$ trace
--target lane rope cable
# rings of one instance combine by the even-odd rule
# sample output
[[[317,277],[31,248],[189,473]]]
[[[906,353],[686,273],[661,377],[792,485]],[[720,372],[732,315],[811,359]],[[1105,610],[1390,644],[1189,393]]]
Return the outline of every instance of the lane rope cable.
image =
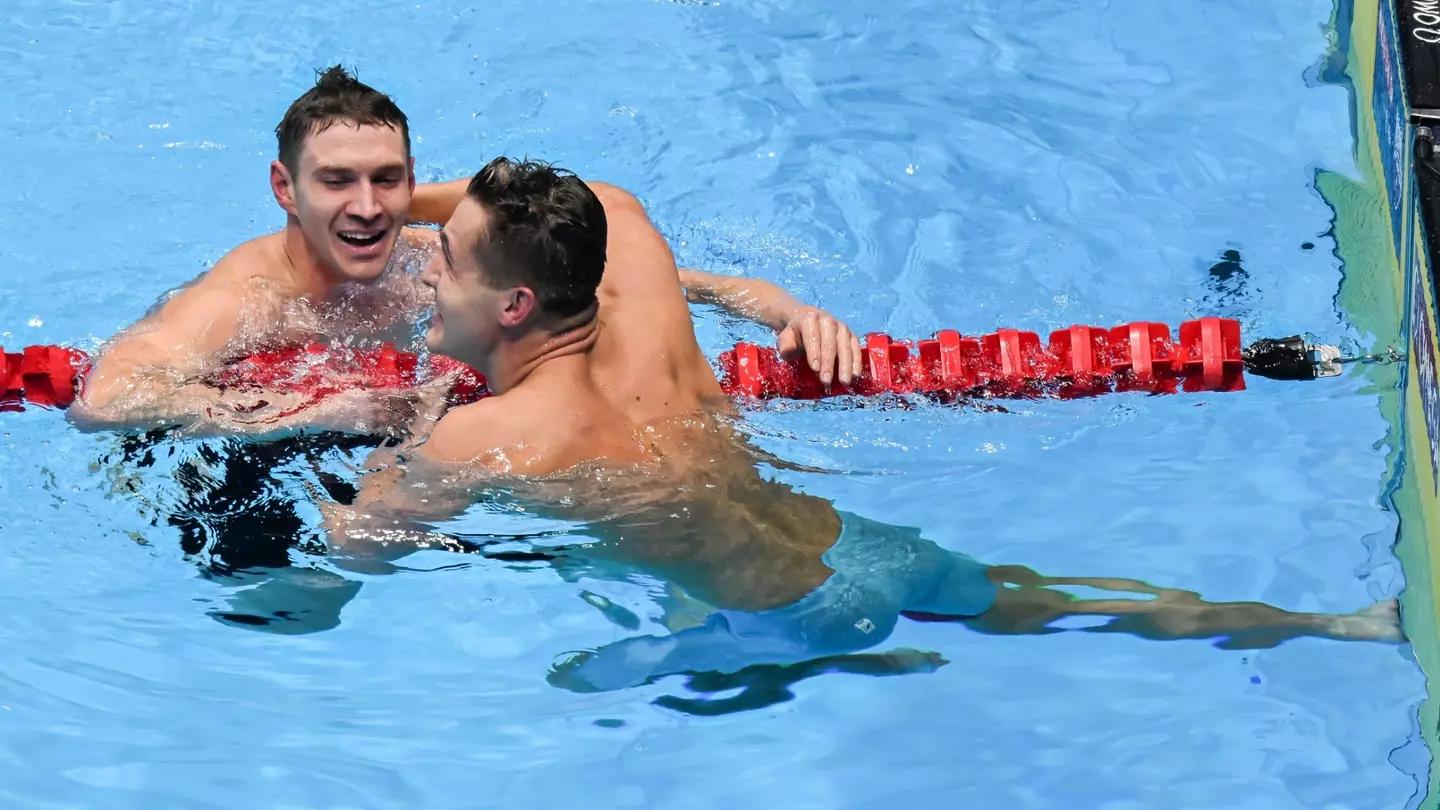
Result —
[[[1131,391],[1159,394],[1244,391],[1246,373],[1278,380],[1307,380],[1338,376],[1347,364],[1400,362],[1405,356],[1393,349],[1370,355],[1344,355],[1338,346],[1308,343],[1303,337],[1262,338],[1242,348],[1238,320],[1210,317],[1182,322],[1176,335],[1162,322],[1135,322],[1109,328],[1076,325],[1052,332],[1044,343],[1037,333],[1004,328],[976,337],[945,329],[926,339],[903,341],[878,332],[864,336],[862,375],[849,384],[824,385],[804,361],[782,359],[774,348],[741,341],[717,358],[723,389],[738,400],[794,399],[807,400],[841,396],[918,395],[945,402],[980,399],[1076,398]],[[202,381],[219,389],[274,390],[306,395],[298,411],[338,392],[355,388],[411,388],[440,373],[459,371],[453,401],[470,401],[488,395],[483,376],[453,359],[433,354],[424,358],[387,344],[377,349],[361,350],[313,345],[254,353],[205,376]],[[7,354],[0,347],[0,411],[23,410],[26,404],[64,409],[80,395],[92,358],[72,347],[42,345]]]

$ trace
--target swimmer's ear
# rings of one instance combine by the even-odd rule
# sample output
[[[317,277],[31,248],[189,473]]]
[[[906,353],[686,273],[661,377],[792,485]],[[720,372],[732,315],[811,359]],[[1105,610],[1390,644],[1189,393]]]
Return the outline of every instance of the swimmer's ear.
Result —
[[[409,158],[408,181],[410,192],[413,193],[417,184],[415,169],[415,159],[413,155]]]
[[[293,182],[288,169],[281,161],[277,160],[271,163],[270,180],[273,195],[278,205],[289,214],[293,216],[298,216],[298,211],[294,199]]]
[[[537,308],[538,302],[533,291],[526,287],[517,287],[509,290],[506,295],[504,307],[500,314],[500,323],[502,327],[513,328],[522,324]]]

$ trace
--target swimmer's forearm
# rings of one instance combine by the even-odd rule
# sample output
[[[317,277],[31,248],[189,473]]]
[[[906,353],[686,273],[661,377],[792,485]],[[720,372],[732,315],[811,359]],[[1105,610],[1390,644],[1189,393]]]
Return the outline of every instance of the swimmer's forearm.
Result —
[[[418,184],[412,195],[410,218],[411,223],[433,223],[445,225],[455,210],[465,198],[470,180],[466,178],[447,182]]]
[[[78,429],[88,432],[109,431],[188,426],[195,414],[188,412],[198,404],[202,388],[218,397],[216,389],[196,384],[175,386],[153,379],[142,380],[117,374],[113,379],[105,378],[98,368],[86,383],[83,391],[67,412],[67,418]]]
[[[267,418],[247,416],[236,412],[233,405],[223,400],[223,392],[209,385],[190,383],[167,389],[155,388],[126,403],[117,403],[114,397],[96,402],[81,396],[66,414],[73,426],[86,432],[168,429],[181,431],[187,436],[199,438],[224,437],[264,438],[288,435],[315,424],[315,415],[305,410]]]
[[[799,300],[779,286],[764,280],[720,275],[692,269],[680,269],[680,280],[689,302],[717,305],[731,314],[765,325],[778,332],[786,327],[803,305]]]
[[[294,426],[280,423],[248,424],[214,416],[200,406],[193,410],[164,403],[152,403],[142,407],[116,408],[90,408],[78,402],[67,413],[72,425],[83,432],[100,432],[146,430],[177,430],[198,438],[229,436],[261,437],[271,434],[281,435],[293,432]]]

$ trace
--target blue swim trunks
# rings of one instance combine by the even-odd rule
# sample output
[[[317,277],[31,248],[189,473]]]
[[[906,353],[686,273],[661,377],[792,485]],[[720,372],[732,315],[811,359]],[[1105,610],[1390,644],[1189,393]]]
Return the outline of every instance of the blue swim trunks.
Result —
[[[920,536],[918,530],[881,523],[841,511],[842,531],[835,544],[821,557],[834,574],[797,603],[759,613],[720,609],[710,614],[702,624],[665,636],[645,636],[626,639],[571,659],[555,669],[551,681],[577,691],[609,690],[638,685],[671,674],[705,672],[731,673],[758,664],[790,664],[820,657],[857,652],[882,642],[893,630],[902,611],[966,618],[981,615],[993,605],[998,587],[986,577],[987,566],[957,552],[946,550]]]

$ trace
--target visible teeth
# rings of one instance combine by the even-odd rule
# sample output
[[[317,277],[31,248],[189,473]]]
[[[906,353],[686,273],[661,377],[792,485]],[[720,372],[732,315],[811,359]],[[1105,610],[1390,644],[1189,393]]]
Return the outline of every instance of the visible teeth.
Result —
[[[338,234],[341,239],[350,243],[354,243],[363,245],[376,243],[383,237],[385,232],[374,233],[352,232],[341,232]]]

